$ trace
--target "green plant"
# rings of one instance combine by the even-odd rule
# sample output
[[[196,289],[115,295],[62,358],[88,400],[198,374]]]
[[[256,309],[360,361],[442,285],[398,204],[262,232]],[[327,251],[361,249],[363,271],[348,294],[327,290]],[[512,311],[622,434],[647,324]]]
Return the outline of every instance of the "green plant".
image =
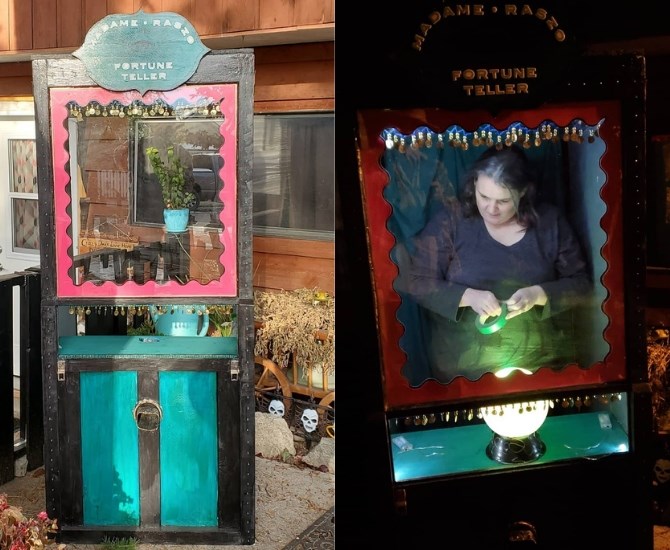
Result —
[[[57,531],[57,521],[49,518],[46,512],[41,512],[34,518],[25,516],[20,508],[9,504],[6,494],[0,494],[0,548],[11,550],[24,550],[43,549],[55,544],[52,537]],[[58,548],[64,548],[64,545],[57,545]]]
[[[132,537],[126,538],[114,538],[104,537],[102,546],[104,550],[135,550],[137,547],[138,540]]]
[[[175,154],[173,146],[168,146],[166,152],[167,159],[165,163],[156,147],[148,147],[145,151],[149,159],[151,165],[158,179],[161,189],[164,206],[168,209],[176,209],[187,208],[193,204],[196,199],[194,194],[185,190],[186,180],[185,167],[181,161]]]
[[[208,307],[208,311],[210,323],[214,325],[215,330],[212,336],[231,336],[233,331],[233,322],[236,317],[236,313],[235,308],[231,305],[212,305]]]
[[[136,327],[131,325],[127,326],[127,335],[132,336],[136,336],[151,335],[155,334],[155,327],[153,322],[150,317],[147,316],[140,325]]]

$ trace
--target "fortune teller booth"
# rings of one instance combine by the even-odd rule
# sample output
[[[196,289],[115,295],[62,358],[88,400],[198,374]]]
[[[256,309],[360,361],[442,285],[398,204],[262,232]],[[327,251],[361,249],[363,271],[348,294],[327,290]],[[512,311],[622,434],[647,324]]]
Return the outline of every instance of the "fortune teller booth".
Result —
[[[49,515],[58,519],[61,540],[94,542],[125,537],[154,542],[181,543],[252,544],[254,540],[254,409],[251,352],[253,345],[253,298],[251,276],[251,150],[254,59],[252,50],[211,51],[204,46],[188,21],[175,13],[109,15],[91,28],[82,47],[72,55],[38,58],[32,62],[36,109],[41,241],[43,358],[44,365],[46,502]],[[171,226],[169,218],[180,206],[185,213],[182,226]]]
[[[450,30],[438,30],[439,10],[408,43],[414,50],[405,66],[400,54],[385,66],[380,55],[380,73],[393,74],[393,82],[358,100],[355,123],[361,194],[379,349],[386,455],[398,537],[429,545],[439,533],[466,548],[506,548],[516,542],[538,543],[543,548],[598,548],[615,542],[629,548],[646,548],[651,538],[648,491],[650,486],[645,450],[650,431],[643,302],[644,272],[644,59],[637,56],[577,57],[559,80],[539,82],[553,67],[520,61],[513,55],[488,64],[485,53],[465,62],[444,45]],[[528,169],[521,174],[535,185],[513,192],[515,171],[505,172],[505,197],[472,185],[471,169],[483,158],[511,152],[525,157]],[[482,223],[508,204],[521,216],[530,202],[537,216],[519,237],[506,241]],[[501,306],[497,315],[479,316],[465,299],[465,288],[494,293]],[[533,302],[519,314],[510,315],[516,291],[540,284],[548,300]],[[477,214],[474,203],[498,202],[490,214]],[[505,168],[482,173],[495,180]],[[445,23],[457,27],[456,16]]]

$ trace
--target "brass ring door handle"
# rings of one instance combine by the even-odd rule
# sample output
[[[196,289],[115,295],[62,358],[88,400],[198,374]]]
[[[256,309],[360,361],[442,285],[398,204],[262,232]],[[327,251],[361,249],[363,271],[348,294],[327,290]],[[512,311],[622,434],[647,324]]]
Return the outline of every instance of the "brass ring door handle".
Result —
[[[156,401],[149,399],[143,399],[138,402],[133,409],[133,413],[138,429],[146,431],[157,431],[163,415],[162,409]]]

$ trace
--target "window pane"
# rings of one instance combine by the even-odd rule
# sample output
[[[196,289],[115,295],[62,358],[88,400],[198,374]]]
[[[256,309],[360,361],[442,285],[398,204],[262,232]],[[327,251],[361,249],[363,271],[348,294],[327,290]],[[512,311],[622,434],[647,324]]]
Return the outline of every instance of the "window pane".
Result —
[[[12,198],[12,207],[13,250],[19,252],[39,251],[38,210],[38,201],[31,199]]]
[[[256,115],[254,119],[254,158],[253,162],[254,228],[275,228],[274,234],[298,234],[302,231],[312,231],[330,233],[334,232],[334,118],[332,113],[322,114]]]
[[[10,192],[21,193],[37,193],[37,174],[35,148],[35,140],[27,139],[8,139],[9,147],[10,169]]]

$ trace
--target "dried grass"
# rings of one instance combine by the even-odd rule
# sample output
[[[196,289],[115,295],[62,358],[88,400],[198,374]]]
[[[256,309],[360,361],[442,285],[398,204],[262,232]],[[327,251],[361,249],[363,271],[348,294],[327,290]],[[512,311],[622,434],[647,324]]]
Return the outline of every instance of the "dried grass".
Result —
[[[318,365],[327,373],[335,371],[334,298],[316,289],[302,289],[290,291],[271,292],[263,291],[254,291],[254,318],[260,325],[256,332],[254,351],[256,355],[270,359],[282,367],[288,367],[294,358],[300,366]]]
[[[656,423],[663,422],[663,418],[668,414],[670,407],[668,397],[670,380],[668,379],[670,362],[670,332],[666,329],[654,329],[648,334],[647,347],[647,358],[648,378],[651,386],[652,396],[652,409],[653,417]]]

